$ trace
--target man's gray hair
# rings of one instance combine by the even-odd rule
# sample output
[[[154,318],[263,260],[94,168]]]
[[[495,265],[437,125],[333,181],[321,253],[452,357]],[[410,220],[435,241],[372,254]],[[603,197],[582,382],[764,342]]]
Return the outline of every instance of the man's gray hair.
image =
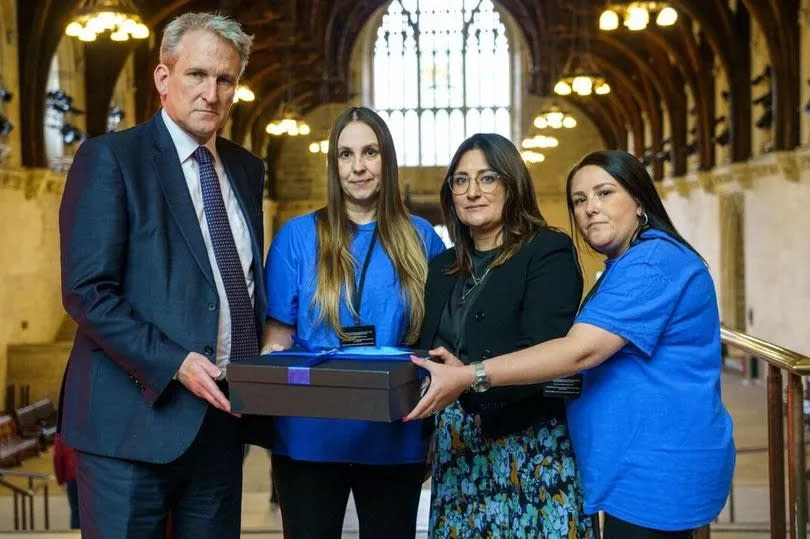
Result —
[[[239,77],[243,74],[248,62],[250,51],[254,38],[244,32],[238,22],[226,16],[214,13],[186,13],[173,19],[164,29],[160,50],[160,62],[172,68],[177,58],[177,49],[182,38],[187,32],[197,30],[205,30],[213,33],[222,39],[230,43],[237,51],[240,57],[240,70]]]

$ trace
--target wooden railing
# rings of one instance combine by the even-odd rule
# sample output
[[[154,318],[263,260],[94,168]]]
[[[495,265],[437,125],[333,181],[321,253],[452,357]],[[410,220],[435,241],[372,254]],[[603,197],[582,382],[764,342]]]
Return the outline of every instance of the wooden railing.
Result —
[[[810,375],[810,358],[752,336],[723,327],[721,331],[722,343],[768,362],[767,396],[770,531],[772,539],[783,539],[786,533],[785,514],[785,457],[784,422],[786,417],[787,424],[788,480],[789,538],[805,538],[807,531],[807,492],[805,476],[805,455],[802,375]],[[783,410],[783,370],[787,377],[787,416]]]

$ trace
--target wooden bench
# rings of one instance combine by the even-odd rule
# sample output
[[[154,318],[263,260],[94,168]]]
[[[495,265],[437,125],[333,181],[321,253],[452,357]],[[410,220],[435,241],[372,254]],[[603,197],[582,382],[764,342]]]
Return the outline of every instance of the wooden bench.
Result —
[[[18,409],[16,413],[18,427],[23,438],[33,438],[38,439],[44,449],[50,443],[52,443],[56,430],[56,412],[53,404],[50,399],[45,398]]]
[[[16,424],[11,415],[2,415],[0,418],[0,466],[11,464],[19,465],[25,456],[39,454],[39,439],[23,439],[19,437]]]

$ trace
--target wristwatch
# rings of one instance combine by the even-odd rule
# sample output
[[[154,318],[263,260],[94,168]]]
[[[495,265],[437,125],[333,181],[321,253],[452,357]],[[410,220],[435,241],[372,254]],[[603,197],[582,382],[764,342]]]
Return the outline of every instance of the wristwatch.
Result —
[[[471,384],[470,389],[476,392],[483,392],[489,389],[491,385],[486,373],[483,363],[479,361],[469,364],[473,367],[475,375],[475,381]]]

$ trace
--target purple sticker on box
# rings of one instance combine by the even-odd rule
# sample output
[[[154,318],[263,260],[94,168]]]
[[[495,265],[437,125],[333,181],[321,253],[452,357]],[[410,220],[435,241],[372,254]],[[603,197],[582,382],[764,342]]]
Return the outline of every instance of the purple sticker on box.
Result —
[[[293,385],[310,385],[310,367],[288,367],[287,380],[288,384]]]

